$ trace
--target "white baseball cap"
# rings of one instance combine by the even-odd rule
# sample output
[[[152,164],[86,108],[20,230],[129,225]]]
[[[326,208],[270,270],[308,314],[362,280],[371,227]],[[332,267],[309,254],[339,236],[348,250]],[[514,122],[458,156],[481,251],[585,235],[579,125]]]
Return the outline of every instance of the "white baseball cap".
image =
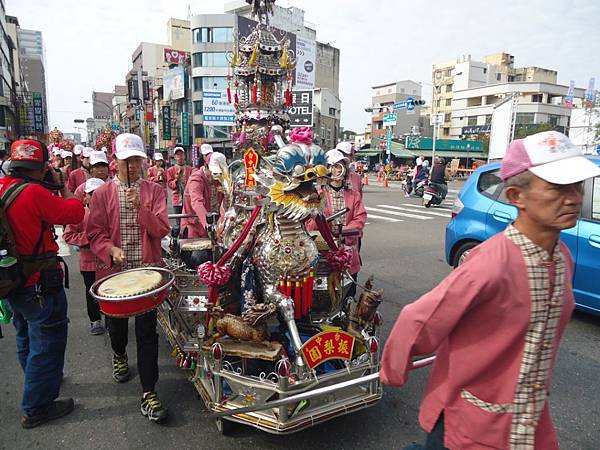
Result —
[[[80,144],[76,144],[74,147],[73,152],[75,155],[79,155],[82,154],[83,150],[84,150],[84,146]]]
[[[105,184],[106,183],[102,180],[98,178],[90,178],[86,181],[84,191],[85,189],[85,193],[89,193],[92,192],[98,188]]]
[[[59,147],[54,147],[52,150],[52,154],[56,156],[57,155],[61,155],[62,151]]]
[[[342,161],[348,162],[348,159],[341,151],[336,149],[333,149],[326,152],[327,164],[331,165],[335,164]]]
[[[214,175],[218,175],[222,173],[227,170],[227,166],[226,159],[225,155],[219,152],[213,152],[211,155],[210,161],[208,165],[210,172]]]
[[[337,144],[336,149],[340,151],[346,155],[352,155],[354,147],[350,142],[349,142],[344,141]]]
[[[583,155],[583,151],[572,143],[567,136],[556,131],[548,131],[531,135],[523,139],[514,140],[509,146],[501,165],[500,176],[504,180],[520,174],[528,170],[540,178],[550,183],[563,185],[575,183],[591,178],[600,176],[600,167],[587,159]]]
[[[173,152],[174,156],[178,151],[180,151],[184,153],[185,153],[185,151],[183,147],[182,147],[179,146],[174,148]]]
[[[62,150],[60,156],[61,154],[61,158],[65,159],[65,158],[74,156],[73,155],[72,151]]]
[[[214,152],[213,147],[209,144],[202,144],[200,148],[202,156],[203,155],[207,155]]]
[[[92,166],[99,163],[109,164],[106,155],[103,151],[92,151],[90,157],[90,165]]]
[[[82,157],[85,158],[89,158],[94,150],[92,147],[84,147],[82,151]]]
[[[123,133],[118,135],[115,141],[116,155],[117,159],[124,160],[133,157],[141,157],[145,159],[147,157],[142,139],[137,135],[129,133]]]
[[[163,154],[159,152],[155,152],[157,153],[154,153],[154,157],[153,158],[155,161],[164,160]]]

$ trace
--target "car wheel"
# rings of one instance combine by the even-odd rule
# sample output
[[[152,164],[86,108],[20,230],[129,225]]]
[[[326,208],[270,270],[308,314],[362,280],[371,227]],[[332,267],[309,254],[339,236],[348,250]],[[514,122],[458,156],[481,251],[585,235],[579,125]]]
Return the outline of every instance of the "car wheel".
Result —
[[[475,241],[470,241],[462,244],[460,246],[456,251],[454,258],[454,262],[453,264],[455,268],[462,264],[466,258],[473,248],[477,246],[480,243]]]

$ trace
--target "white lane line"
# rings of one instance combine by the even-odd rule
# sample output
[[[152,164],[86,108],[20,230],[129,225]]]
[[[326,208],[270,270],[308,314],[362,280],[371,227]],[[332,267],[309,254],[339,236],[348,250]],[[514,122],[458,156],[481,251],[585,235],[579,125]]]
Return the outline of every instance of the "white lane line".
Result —
[[[449,218],[452,215],[448,214],[434,211],[426,208],[422,205],[411,205],[412,207],[423,208],[424,210],[418,212],[422,212],[422,213],[436,216]],[[414,212],[414,210],[413,209],[396,206],[383,204],[380,204],[379,207],[390,208],[396,210],[412,212]]]
[[[371,211],[383,213],[392,215],[396,216],[405,217],[422,220],[429,220],[434,218],[432,217],[424,216],[413,214],[403,213],[399,212],[391,211],[385,209],[369,207],[365,207],[366,211]]]
[[[365,225],[369,225],[370,223],[371,222],[366,222]]]
[[[401,205],[406,206],[407,206],[415,208],[421,208],[425,209],[425,207],[421,205],[417,205],[404,203]],[[442,206],[435,206],[435,209],[438,210],[448,211],[451,212],[451,208],[449,208]]]
[[[458,193],[459,191],[460,190],[452,189],[448,189],[448,192],[451,193]]]
[[[369,218],[385,220],[392,222],[402,222],[404,221],[400,219],[396,219],[382,216],[372,214],[368,214],[368,216]]]

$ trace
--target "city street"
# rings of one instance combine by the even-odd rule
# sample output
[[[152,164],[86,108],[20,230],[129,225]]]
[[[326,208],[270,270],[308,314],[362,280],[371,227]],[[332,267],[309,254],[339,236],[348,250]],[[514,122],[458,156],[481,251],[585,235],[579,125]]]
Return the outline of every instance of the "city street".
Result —
[[[82,279],[78,272],[77,255],[67,258],[71,271],[69,340],[62,395],[75,397],[76,409],[71,415],[33,430],[23,430],[19,424],[22,372],[16,361],[14,328],[3,325],[4,339],[0,340],[0,418],[0,449],[62,448],[119,449],[220,449],[235,448],[258,449],[272,448],[379,449],[400,449],[414,441],[422,441],[425,435],[420,429],[417,420],[419,400],[430,369],[426,368],[413,373],[407,385],[400,389],[385,388],[383,399],[373,407],[326,423],[291,436],[274,436],[246,427],[236,426],[231,437],[224,437],[216,429],[191,383],[186,380],[188,373],[177,367],[161,331],[158,393],[169,408],[170,418],[165,425],[156,425],[141,416],[139,409],[140,385],[136,372],[135,343],[132,320],[130,326],[129,358],[134,377],[129,383],[116,384],[111,377],[111,352],[108,336],[89,335]],[[385,289],[384,302],[380,308],[384,321],[384,337],[388,334],[401,308],[435,286],[450,270],[444,259],[444,229],[450,218],[451,203],[461,186],[460,182],[452,182],[447,202],[441,207],[426,210],[420,206],[420,199],[405,197],[396,182],[387,189],[372,181],[364,190],[365,203],[369,216],[362,247],[363,268],[360,277],[363,282],[371,272],[376,275],[376,287]],[[596,450],[600,448],[600,391],[597,386],[600,368],[600,318],[576,312],[567,329],[554,374],[551,399],[552,411],[562,448],[568,450]]]

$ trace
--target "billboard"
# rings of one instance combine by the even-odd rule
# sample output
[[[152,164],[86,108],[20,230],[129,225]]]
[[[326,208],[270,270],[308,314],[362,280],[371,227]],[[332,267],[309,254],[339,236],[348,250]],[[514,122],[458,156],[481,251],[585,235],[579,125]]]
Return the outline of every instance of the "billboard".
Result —
[[[290,119],[290,127],[313,127],[313,90],[299,91],[292,91],[292,105],[289,109],[288,112]]]
[[[185,51],[169,49],[165,48],[164,51],[164,61],[170,64],[185,64],[187,58],[187,54]]]
[[[168,106],[163,106],[162,109],[162,118],[163,140],[170,140],[171,138],[171,108]]]
[[[488,160],[503,159],[511,139],[511,135],[513,116],[513,96],[509,96],[498,104],[494,106],[494,110],[492,116]]]
[[[296,39],[297,59],[296,68],[296,89],[314,89],[315,84],[316,62],[316,41],[297,36]]]
[[[185,73],[183,64],[166,71],[163,80],[163,95],[165,100],[174,100],[184,98],[185,94]]]
[[[202,104],[203,110],[203,122],[206,125],[221,126],[233,126],[235,118],[235,109],[234,105],[229,103],[226,92],[225,90],[203,90],[203,100]]]

